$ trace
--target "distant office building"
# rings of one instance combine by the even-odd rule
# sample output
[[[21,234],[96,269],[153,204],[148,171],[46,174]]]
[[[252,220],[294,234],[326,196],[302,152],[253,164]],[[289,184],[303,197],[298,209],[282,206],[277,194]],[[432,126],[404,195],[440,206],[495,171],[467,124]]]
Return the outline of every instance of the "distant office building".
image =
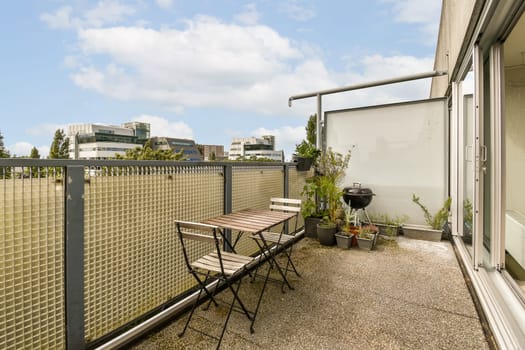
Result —
[[[69,156],[73,159],[110,159],[115,158],[117,154],[124,155],[127,150],[142,146],[150,136],[150,123],[130,122],[120,126],[116,126],[100,124],[74,124],[68,126],[67,137],[69,137],[70,143]]]
[[[202,161],[203,157],[194,141],[190,139],[183,139],[164,137],[151,137],[151,145],[153,150],[161,149],[166,150],[172,149],[174,152],[178,152],[182,151],[185,160],[192,161]]]
[[[199,144],[197,146],[203,155],[205,161],[219,161],[227,159],[227,156],[225,156],[224,147],[223,145],[203,145]]]
[[[267,135],[260,138],[253,137],[245,138],[233,138],[228,155],[228,160],[249,159],[255,158],[259,159],[263,158],[275,161],[284,161],[284,151],[275,151],[275,137],[271,135]]]

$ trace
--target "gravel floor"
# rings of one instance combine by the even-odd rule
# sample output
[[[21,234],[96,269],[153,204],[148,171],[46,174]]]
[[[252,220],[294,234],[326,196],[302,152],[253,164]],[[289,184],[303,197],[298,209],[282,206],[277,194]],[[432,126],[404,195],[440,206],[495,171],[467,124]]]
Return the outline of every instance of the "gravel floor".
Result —
[[[412,240],[399,236],[395,242],[380,241],[376,249],[370,252],[357,249],[343,250],[333,247],[322,246],[316,241],[306,237],[294,247],[294,259],[303,277],[290,277],[295,290],[281,293],[279,284],[272,283],[268,285],[255,325],[255,333],[250,335],[248,319],[240,313],[233,314],[222,344],[222,349],[477,349],[489,349],[474,306],[449,241],[435,242]],[[178,349],[215,349],[216,341],[189,329],[181,339],[177,335],[186,320],[185,316],[128,347],[137,350]],[[198,308],[192,322],[193,326],[215,334],[219,332],[226,313],[225,307],[212,307],[207,311]],[[255,283],[243,282],[241,294],[248,305],[255,305],[257,295],[263,282],[256,279]],[[223,291],[221,298],[229,300],[230,294]]]

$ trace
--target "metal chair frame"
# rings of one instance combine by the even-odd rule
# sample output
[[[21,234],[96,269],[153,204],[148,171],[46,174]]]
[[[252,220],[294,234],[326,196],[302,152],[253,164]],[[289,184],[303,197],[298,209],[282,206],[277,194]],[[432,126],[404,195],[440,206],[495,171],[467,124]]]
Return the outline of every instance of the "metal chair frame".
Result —
[[[188,271],[198,283],[199,291],[198,295],[193,305],[183,330],[179,333],[179,337],[183,336],[188,328],[218,340],[217,349],[219,349],[232,312],[236,301],[239,305],[241,310],[252,323],[249,330],[253,333],[253,327],[254,313],[249,311],[241,300],[238,293],[243,276],[248,272],[246,266],[254,260],[254,258],[238,254],[223,251],[224,240],[220,235],[218,227],[210,225],[199,223],[183,221],[175,221],[177,233],[182,247],[183,255]],[[206,296],[209,298],[209,303],[205,308],[206,310],[213,301],[214,306],[219,306],[215,296],[216,287],[212,292],[207,287],[208,283],[215,279],[220,283],[224,283],[232,293],[233,297],[229,306],[229,310],[219,337],[206,333],[198,329],[190,327],[190,322],[196,308],[200,301]],[[188,254],[185,240],[199,241],[214,246],[215,251],[200,257],[196,260],[192,261]]]
[[[271,245],[284,245],[293,240],[296,233],[297,233],[298,217],[301,207],[301,199],[295,199],[274,197],[270,199],[270,210],[296,213],[295,218],[295,225],[294,230],[290,233],[285,233],[288,223],[285,223],[282,228],[280,233],[274,232],[262,232],[261,234],[252,236],[261,250],[264,251],[268,251]],[[281,287],[282,293],[286,284],[290,290],[294,289],[286,278],[288,271],[292,270],[299,278],[301,276],[291,258],[292,255],[293,243],[281,251],[286,257],[287,262],[283,273],[281,273],[283,278]],[[272,260],[270,260],[270,268],[272,268]],[[256,271],[253,277],[254,278],[257,272]],[[277,268],[281,269],[278,265]]]

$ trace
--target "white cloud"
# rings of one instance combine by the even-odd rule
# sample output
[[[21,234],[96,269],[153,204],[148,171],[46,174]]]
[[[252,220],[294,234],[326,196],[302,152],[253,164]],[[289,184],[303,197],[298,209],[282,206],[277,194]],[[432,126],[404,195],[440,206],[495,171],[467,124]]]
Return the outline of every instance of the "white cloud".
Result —
[[[8,149],[10,152],[12,156],[29,156],[30,153],[33,146],[32,144],[25,142],[18,142],[14,144],[9,146]]]
[[[145,115],[141,115],[132,119],[135,121],[150,123],[151,127],[150,133],[152,137],[156,136],[177,138],[194,139],[193,131],[186,123],[179,121],[171,121],[165,118],[157,116]]]
[[[282,4],[280,9],[287,14],[291,19],[298,21],[304,22],[314,18],[316,14],[314,10],[298,3],[300,2],[296,0],[289,0]]]
[[[34,146],[33,144],[26,142],[18,142],[8,147],[8,149],[10,152],[11,156],[30,156],[32,148],[36,147],[39,153],[41,159],[47,158],[49,154],[50,146],[44,145],[38,146]]]
[[[340,109],[391,103],[411,100],[428,98],[430,90],[430,79],[412,81],[381,86],[377,87],[330,95],[323,97],[323,110],[329,110]],[[344,73],[344,77],[347,82],[344,86],[371,82],[375,81],[400,77],[425,72],[431,71],[433,66],[433,59],[429,57],[427,58],[421,58],[410,56],[384,56],[378,54],[374,55],[369,55],[355,60],[356,64],[349,65],[350,68]]]
[[[306,116],[315,113],[315,98],[295,103],[292,109],[287,107],[288,96],[292,95],[431,70],[433,62],[432,58],[421,58],[406,56],[386,56],[374,55],[354,58],[355,64],[349,65],[342,71],[330,71],[321,59],[317,50],[303,43],[298,44],[281,35],[271,28],[263,25],[243,25],[236,23],[226,23],[210,16],[198,16],[188,21],[183,29],[166,28],[156,29],[136,26],[82,29],[78,31],[79,54],[71,63],[72,68],[71,79],[79,86],[113,98],[125,100],[144,100],[159,103],[168,110],[180,113],[187,107],[223,108],[227,110],[247,111],[256,114],[289,116],[294,115]],[[361,103],[388,103],[399,96],[428,96],[428,87],[422,83],[414,87],[385,89],[375,95],[373,91],[359,92]],[[330,102],[324,107],[348,108],[350,103],[342,97],[329,97],[327,101],[338,101],[337,105]]]
[[[40,19],[53,29],[73,29],[97,27],[101,27],[106,24],[114,24],[119,23],[129,16],[134,14],[136,12],[135,8],[127,4],[124,4],[117,0],[101,0],[92,8],[84,12],[84,14],[79,16],[73,16],[73,8],[70,6],[64,6],[59,8],[53,13],[44,13],[40,15]]]
[[[259,25],[246,27],[234,24],[226,24],[214,18],[201,16],[189,22],[184,30],[168,29],[157,30],[135,27],[118,27],[102,29],[79,30],[79,45],[86,58],[102,55],[107,57],[111,63],[105,66],[86,65],[70,74],[73,80],[79,86],[121,99],[143,99],[161,102],[175,108],[182,106],[217,106],[244,110],[248,109],[265,113],[276,111],[275,104],[282,104],[277,110],[285,109],[288,94],[297,88],[311,88],[327,85],[322,82],[328,81],[323,63],[314,57],[304,62],[303,48],[296,47],[287,39],[268,27]],[[297,75],[298,70],[307,74],[302,77]],[[316,70],[308,72],[309,67]],[[320,70],[325,75],[318,75]]]
[[[42,145],[40,146],[36,146],[39,152],[41,160],[42,159],[47,158],[49,154],[50,148],[51,147],[46,145]]]
[[[73,55],[69,55],[64,58],[63,63],[65,67],[70,69],[74,69],[80,66],[78,57]]]
[[[397,72],[396,76],[401,76],[428,71],[432,70],[434,58],[419,58],[411,56],[393,56],[387,57],[376,54],[377,55],[372,55],[366,56],[360,61],[365,68],[365,72],[366,76],[374,79],[387,78],[384,72]]]
[[[69,6],[65,6],[58,9],[53,13],[45,13],[41,14],[40,19],[46,23],[50,27],[54,29],[66,29],[74,27],[73,20],[71,17],[72,8]]]
[[[118,23],[125,19],[126,17],[135,14],[135,9],[128,5],[116,0],[100,0],[95,7],[87,11],[84,16],[86,26],[93,27],[100,27],[106,24],[111,24]]]
[[[429,40],[429,42],[434,43],[435,42],[434,38],[437,38],[437,34],[439,26],[442,2],[441,0],[427,0],[423,1],[419,0],[383,0],[383,2],[390,3],[392,4],[396,22],[420,24],[424,34],[429,36],[434,40]]]
[[[56,130],[61,129],[65,131],[67,134],[67,125],[65,124],[42,124],[26,129],[26,133],[31,136],[49,136],[50,138],[50,144],[51,142],[53,137],[56,131]]]
[[[164,9],[168,9],[169,8],[173,5],[173,1],[171,0],[156,0],[157,5],[160,7]]]
[[[235,16],[235,20],[240,23],[246,25],[253,25],[257,24],[260,15],[259,14],[256,8],[256,4],[251,3],[244,6],[244,12],[240,13]]]

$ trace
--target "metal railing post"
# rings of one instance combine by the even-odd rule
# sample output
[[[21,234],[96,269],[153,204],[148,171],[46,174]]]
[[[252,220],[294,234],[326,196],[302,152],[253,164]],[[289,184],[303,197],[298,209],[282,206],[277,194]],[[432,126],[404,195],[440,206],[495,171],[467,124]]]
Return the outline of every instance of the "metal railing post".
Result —
[[[223,194],[224,202],[224,214],[228,214],[232,212],[232,200],[233,196],[232,175],[233,174],[232,165],[224,165],[224,196]],[[227,229],[224,232],[226,239],[231,242],[231,230]],[[225,246],[224,248],[228,251],[229,247]]]
[[[65,167],[64,181],[65,189],[64,217],[65,249],[65,306],[66,348],[71,350],[84,349],[85,345],[84,278],[84,166],[73,165]]]
[[[285,199],[289,197],[289,168],[291,167],[285,164],[283,166],[284,169],[283,174],[284,187],[283,185],[284,191],[283,195]],[[287,220],[284,224],[284,233],[287,234],[289,233],[288,221]]]

